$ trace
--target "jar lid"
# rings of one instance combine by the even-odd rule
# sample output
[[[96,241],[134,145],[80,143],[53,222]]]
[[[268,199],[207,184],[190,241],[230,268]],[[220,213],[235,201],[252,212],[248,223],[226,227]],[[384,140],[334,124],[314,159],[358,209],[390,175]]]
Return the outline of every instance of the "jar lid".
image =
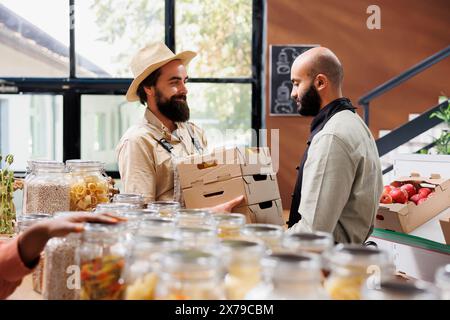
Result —
[[[128,194],[115,194],[113,197],[113,203],[119,202],[120,203],[135,203],[142,204],[144,201],[144,199],[142,195],[140,194],[134,194],[130,193]]]
[[[294,253],[290,253],[280,252],[278,253],[273,253],[263,258],[262,263],[264,267],[271,267],[278,269],[287,267],[297,269],[320,269],[321,267],[320,258],[316,255],[305,253],[300,254]]]
[[[104,168],[105,163],[100,161],[86,160],[77,159],[73,159],[71,160],[67,160],[66,162],[66,166],[67,166],[69,170],[76,169],[89,169]]]
[[[215,223],[211,216],[211,212],[207,210],[199,209],[180,209],[175,212],[174,219],[178,226],[193,226],[210,225],[214,225]]]
[[[161,262],[162,270],[168,272],[172,272],[177,271],[181,272],[192,271],[199,271],[203,270],[208,269],[218,270],[219,266],[221,265],[218,257],[209,252],[195,249],[176,249],[166,253]]]
[[[122,222],[114,224],[101,223],[97,222],[86,222],[85,225],[84,229],[84,233],[100,233],[105,234],[118,235],[118,232],[123,231],[126,227],[126,223]]]
[[[217,236],[217,232],[214,228],[207,226],[195,227],[183,226],[178,228],[177,233],[182,238],[194,236]]]
[[[176,239],[168,237],[160,236],[156,236],[138,235],[134,235],[132,239],[136,244],[143,244],[164,245],[169,245],[173,246],[177,243]]]
[[[339,266],[360,267],[367,267],[371,265],[384,266],[388,266],[392,264],[391,259],[388,252],[372,247],[366,247],[358,245],[350,244],[339,244],[332,249],[324,253],[324,258],[331,263]]]
[[[148,203],[147,207],[150,209],[157,208],[155,209],[166,207],[171,207],[180,208],[180,203],[176,201],[156,201]]]
[[[20,231],[23,231],[24,229],[29,227],[38,222],[53,218],[52,214],[40,213],[32,213],[30,214],[23,214],[17,217],[17,226]]]
[[[245,225],[246,221],[246,217],[242,214],[236,213],[221,213],[217,214],[213,214],[212,216],[213,218],[219,225],[224,224],[231,225],[229,224],[236,225]]]
[[[242,233],[246,235],[265,236],[282,236],[284,232],[283,228],[282,227],[278,225],[268,224],[248,224],[243,227],[242,232]]]
[[[150,215],[152,216],[144,216],[142,219],[142,223],[151,226],[149,225],[160,226],[167,226],[172,225],[170,226],[175,226],[175,222],[170,218],[156,216]]]
[[[367,285],[364,286],[362,294],[362,299],[391,300],[430,300],[439,299],[436,288],[422,281],[400,281],[396,279],[389,279],[387,280],[382,280],[376,288],[371,288]]]
[[[317,255],[306,253],[300,253],[302,254],[279,252],[281,253],[273,253],[264,257],[261,261],[261,266],[266,277],[282,281],[320,281],[321,277],[321,261],[319,256]]]
[[[220,241],[220,247],[225,254],[227,257],[229,252],[229,254],[237,255],[236,254],[245,258],[247,255],[250,259],[249,255],[258,254],[262,256],[267,248],[264,245],[264,244],[252,241],[236,239],[228,239]]]
[[[52,171],[63,172],[67,169],[66,168],[63,162],[53,161],[35,161],[33,160],[29,166],[31,171]]]
[[[133,211],[138,208],[138,206],[134,204],[128,203],[119,203],[115,202],[117,203],[101,203],[96,206],[95,212],[97,213],[101,213],[108,212],[117,213],[129,211]]]
[[[59,161],[53,160],[34,160],[32,159],[27,161],[29,171],[30,170],[34,170],[36,166],[55,166],[53,165],[60,166],[64,166],[64,163]]]
[[[32,221],[36,221],[48,219],[52,218],[52,216],[51,214],[43,213],[32,213],[28,214],[23,214],[17,218],[18,222]]]
[[[308,232],[300,232],[284,235],[282,243],[283,247],[298,250],[304,250],[306,251],[313,250],[323,251],[330,248],[334,247],[334,240],[332,234],[325,232],[321,232],[320,231],[307,233]]]
[[[71,215],[83,213],[92,214],[92,212],[88,211],[58,211],[60,212],[55,212],[54,216],[57,217],[62,217],[71,216]]]

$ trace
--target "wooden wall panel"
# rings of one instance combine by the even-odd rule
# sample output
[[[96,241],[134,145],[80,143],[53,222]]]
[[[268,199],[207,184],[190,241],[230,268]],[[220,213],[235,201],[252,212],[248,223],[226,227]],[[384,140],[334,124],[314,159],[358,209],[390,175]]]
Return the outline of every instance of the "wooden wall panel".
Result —
[[[328,47],[337,54],[344,66],[344,94],[356,104],[359,97],[375,87],[450,44],[450,21],[448,17],[450,10],[450,0],[376,0],[323,0],[319,1],[307,0],[267,0],[267,46],[266,59],[269,66],[269,48],[271,44],[318,44]],[[385,95],[373,101],[371,108],[371,129],[376,138],[380,129],[392,129],[406,122],[409,113],[420,112],[437,103],[437,97],[442,91],[450,96],[450,59],[447,59]],[[278,178],[284,209],[288,209],[290,205],[290,195],[293,189],[296,174],[295,169],[305,148],[305,143],[309,134],[310,118],[270,117],[269,112],[269,67],[266,72],[267,87],[266,94],[266,125],[268,129],[280,129],[280,167]],[[370,30],[366,28],[367,7],[373,3],[381,7],[381,30]]]

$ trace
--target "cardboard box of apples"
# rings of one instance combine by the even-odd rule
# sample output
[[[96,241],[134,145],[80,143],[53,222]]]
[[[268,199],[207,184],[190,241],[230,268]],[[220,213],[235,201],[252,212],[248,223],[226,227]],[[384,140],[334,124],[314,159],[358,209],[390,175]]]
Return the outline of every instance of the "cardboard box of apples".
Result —
[[[434,217],[450,206],[450,179],[443,179],[439,174],[432,174],[429,178],[425,177],[421,177],[418,173],[413,173],[408,177],[402,177],[395,180],[389,185],[385,186],[380,201],[379,209],[375,221],[375,227],[405,233],[409,233]]]

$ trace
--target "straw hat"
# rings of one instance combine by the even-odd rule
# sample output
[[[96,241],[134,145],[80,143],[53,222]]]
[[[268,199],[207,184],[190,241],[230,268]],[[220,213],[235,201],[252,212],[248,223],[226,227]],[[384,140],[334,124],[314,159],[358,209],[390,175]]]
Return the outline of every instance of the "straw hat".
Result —
[[[154,42],[141,49],[134,57],[130,65],[134,78],[126,94],[127,101],[138,101],[137,88],[142,81],[154,71],[173,60],[181,60],[185,67],[196,55],[196,53],[192,51],[185,51],[175,55],[163,42]]]

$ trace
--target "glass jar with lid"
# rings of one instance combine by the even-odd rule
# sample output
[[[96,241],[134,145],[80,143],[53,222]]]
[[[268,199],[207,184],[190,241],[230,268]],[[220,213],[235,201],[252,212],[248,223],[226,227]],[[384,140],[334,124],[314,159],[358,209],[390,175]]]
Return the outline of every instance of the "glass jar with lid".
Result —
[[[282,247],[299,253],[302,252],[307,252],[321,254],[327,250],[330,250],[334,245],[334,240],[332,234],[324,232],[317,231],[309,233],[305,232],[300,232],[289,234],[285,234],[282,241]]]
[[[80,268],[80,300],[118,300],[122,298],[123,290],[123,284],[121,280],[121,276],[125,262],[126,247],[124,244],[124,236],[125,224],[121,223],[112,225],[96,223],[86,223],[84,232],[81,235],[80,245],[77,250],[76,255],[77,263]]]
[[[334,245],[334,239],[331,233],[317,231],[315,232],[300,232],[288,234],[284,234],[282,241],[282,247],[294,253],[310,252],[309,253],[322,255],[322,253],[332,249]],[[325,262],[322,258],[322,271],[324,280],[329,274],[329,270]]]
[[[339,300],[356,300],[360,299],[362,286],[366,281],[379,282],[387,278],[391,278],[395,270],[391,258],[387,252],[371,247],[365,247],[357,245],[347,245],[339,244],[331,250],[324,253],[324,258],[331,272],[325,283],[325,288],[332,299]]]
[[[179,202],[175,201],[153,201],[155,202],[148,203],[147,208],[149,209],[156,210],[158,211],[160,216],[165,217],[173,218],[175,215],[176,211],[178,211],[181,207]]]
[[[212,216],[215,221],[217,225],[218,233],[219,238],[227,239],[238,238],[241,236],[241,229],[245,226],[246,222],[246,218],[243,214],[235,213],[219,213]]]
[[[99,203],[108,203],[110,199],[108,177],[105,175],[104,162],[83,160],[67,160],[66,165],[71,176],[70,193],[70,211],[93,211]]]
[[[140,224],[137,234],[141,235],[150,236],[174,237],[176,230],[176,226],[174,220],[169,218],[165,218],[158,216],[148,216],[143,218]]]
[[[209,210],[199,209],[180,209],[175,212],[174,221],[178,227],[187,227],[210,226],[214,226],[214,220],[212,219],[212,215]]]
[[[39,222],[47,220],[52,218],[53,215],[40,213],[41,214],[29,214],[18,217],[17,222],[17,233],[20,234],[33,225]],[[43,283],[43,277],[44,269],[46,261],[45,256],[45,252],[42,252],[38,265],[35,268],[32,273],[32,284],[33,290],[38,293],[42,293]]]
[[[132,237],[138,233],[141,227],[141,223],[148,217],[158,217],[156,212],[153,211],[147,212],[142,211],[148,209],[135,209],[132,211],[126,211],[118,213],[117,215],[126,219],[125,223],[125,228],[126,240],[131,240]]]
[[[440,294],[440,298],[443,300],[450,300],[450,264],[440,267],[436,272],[435,279],[435,283],[438,289]]]
[[[199,227],[180,227],[176,229],[175,233],[175,237],[180,243],[183,247],[192,249],[205,250],[212,250],[216,249],[219,243],[219,240],[217,236],[217,231],[214,227],[206,226],[201,226]]]
[[[145,209],[146,205],[144,197],[140,194],[135,194],[131,193],[123,194],[119,193],[114,195],[112,201],[114,203],[128,203],[137,205],[139,209]]]
[[[265,257],[261,261],[263,277],[262,282],[247,294],[246,299],[253,300],[310,300],[327,299],[327,296],[321,284],[321,265],[319,256],[308,253],[297,254],[285,252],[278,252]]]
[[[260,243],[236,239],[225,239],[220,242],[220,249],[221,254],[224,258],[224,262],[226,267],[225,286],[227,299],[236,300],[244,299],[247,293],[259,283],[261,279],[261,260],[265,253],[266,247]]]
[[[47,161],[32,161],[29,163],[30,169],[30,173],[26,178],[24,182],[24,187],[23,214],[34,213],[44,213],[53,214],[59,211],[68,211],[70,207],[70,182],[63,162]]]
[[[64,165],[62,162],[60,162],[52,160],[28,160],[24,179],[22,203],[23,213],[25,213],[27,200],[27,187],[29,183],[35,176],[35,164],[51,163],[49,164],[58,163]]]
[[[246,224],[242,229],[242,235],[244,239],[252,241],[263,241],[264,243],[269,249],[274,250],[278,249],[281,245],[281,241],[284,233],[284,231],[282,227],[278,225],[268,224]]]
[[[158,282],[156,286],[155,298],[159,300],[220,300],[225,299],[225,295],[223,285],[223,267],[218,257],[210,252],[193,249],[177,249],[169,252],[162,257],[161,262],[161,266],[158,273]]]
[[[133,237],[133,243],[131,247],[130,253],[126,258],[126,265],[122,275],[123,282],[125,286],[125,291],[124,300],[153,300],[155,288],[157,281],[157,272],[162,255],[168,251],[176,248],[177,244],[174,238],[154,236],[144,236],[138,235]]]
[[[79,245],[80,234],[76,233],[71,233],[63,237],[55,237],[49,240],[45,248],[45,256],[46,262],[44,267],[43,286],[43,298],[49,300],[79,300],[79,279],[73,276],[77,274],[78,268],[76,261],[76,250]],[[57,212],[54,217],[64,217],[78,212]]]
[[[438,292],[435,287],[422,281],[402,281],[394,278],[382,280],[378,285],[374,286],[370,283],[362,286],[361,297],[362,300],[435,300],[439,298]]]

